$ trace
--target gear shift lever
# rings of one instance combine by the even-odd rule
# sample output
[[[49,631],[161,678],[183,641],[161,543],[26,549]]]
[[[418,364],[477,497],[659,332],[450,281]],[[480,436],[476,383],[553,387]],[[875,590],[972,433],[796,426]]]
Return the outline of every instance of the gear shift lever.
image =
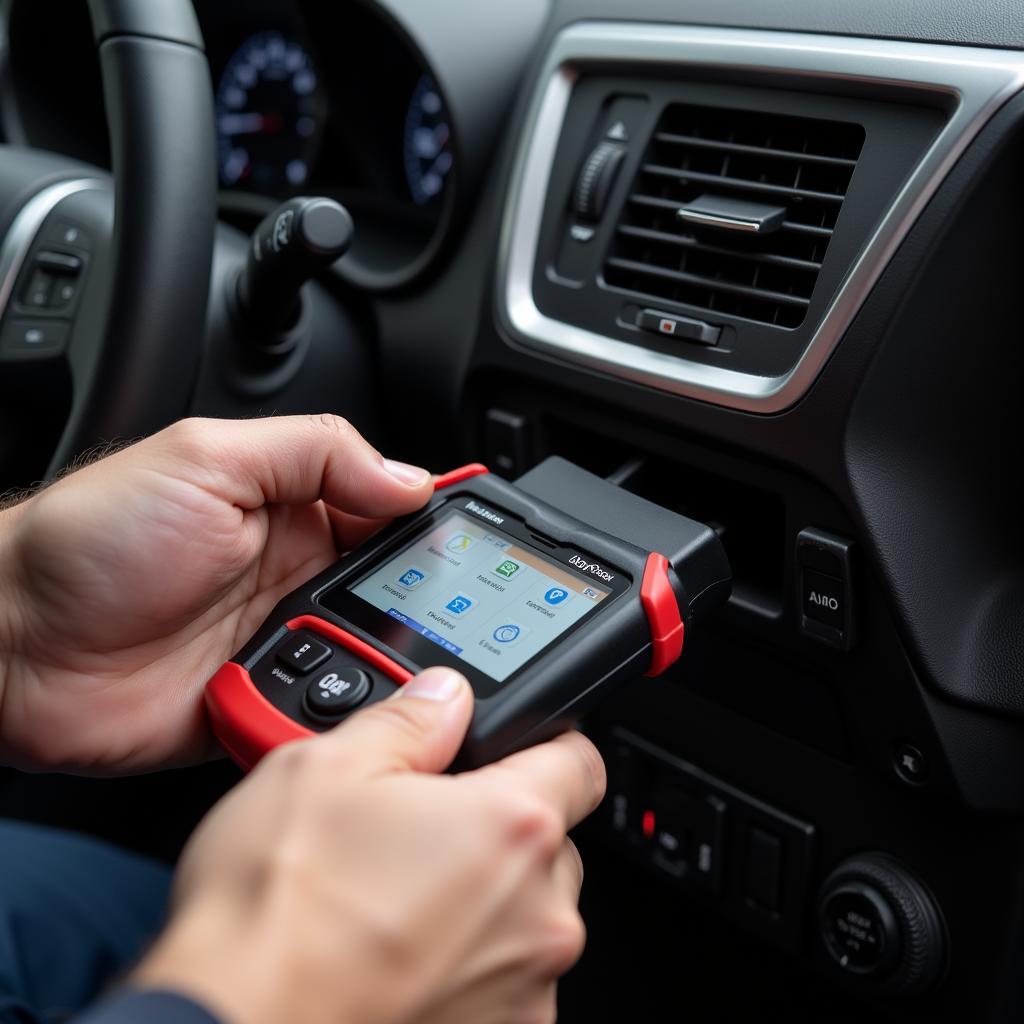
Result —
[[[298,319],[300,307],[300,289],[307,280],[342,256],[348,250],[353,234],[353,219],[339,203],[323,197],[296,197],[284,203],[264,218],[251,236],[246,263],[237,280],[237,309],[249,343],[264,352],[282,352],[281,344]]]

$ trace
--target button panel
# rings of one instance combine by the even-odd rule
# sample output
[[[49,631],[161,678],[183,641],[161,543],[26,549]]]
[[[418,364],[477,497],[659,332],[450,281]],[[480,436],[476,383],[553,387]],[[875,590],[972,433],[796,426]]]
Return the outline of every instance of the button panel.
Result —
[[[732,919],[790,949],[799,949],[803,936],[815,837],[814,827],[772,807],[623,730],[615,730],[607,757],[610,787],[603,807],[605,824],[628,854],[705,902],[714,904]]]
[[[62,354],[66,346],[70,329],[85,278],[92,241],[84,227],[62,219],[50,217],[43,225],[19,272],[0,334],[0,360],[10,363],[38,359],[48,359]]]
[[[279,710],[312,731],[323,731],[334,726],[358,708],[388,698],[397,691],[399,685],[377,667],[368,663],[335,638],[329,638],[311,629],[283,630],[276,641],[266,647],[255,662],[247,662],[246,667],[258,692]]]

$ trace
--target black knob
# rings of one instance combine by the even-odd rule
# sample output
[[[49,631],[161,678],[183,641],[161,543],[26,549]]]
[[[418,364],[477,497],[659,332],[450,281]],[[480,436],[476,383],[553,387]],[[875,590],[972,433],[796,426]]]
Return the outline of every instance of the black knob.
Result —
[[[886,854],[868,853],[851,858],[839,865],[823,883],[818,900],[818,921],[825,948],[833,962],[845,973],[871,983],[880,990],[896,993],[920,992],[932,986],[940,976],[945,965],[946,937],[942,918],[931,895],[909,870]]]
[[[297,321],[302,286],[307,280],[342,256],[350,246],[353,233],[353,220],[343,206],[330,199],[318,197],[297,197],[286,202],[265,217],[253,233],[245,266],[238,280],[237,302],[246,332],[259,346],[288,331]]]
[[[621,164],[626,152],[625,146],[613,142],[601,141],[591,152],[584,163],[577,180],[573,198],[573,206],[578,217],[585,220],[598,221],[602,216]]]
[[[355,666],[347,666],[325,673],[321,678],[310,681],[305,694],[306,710],[316,719],[335,719],[353,709],[366,699],[372,687],[372,681],[366,672]]]

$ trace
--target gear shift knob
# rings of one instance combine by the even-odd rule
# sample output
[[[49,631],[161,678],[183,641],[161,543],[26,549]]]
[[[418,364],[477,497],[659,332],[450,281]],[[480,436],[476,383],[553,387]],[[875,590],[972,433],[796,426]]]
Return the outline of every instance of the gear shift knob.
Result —
[[[333,200],[321,197],[296,197],[284,203],[264,218],[251,236],[247,260],[237,282],[237,305],[246,329],[258,347],[290,330],[298,318],[300,288],[307,280],[342,256],[348,250],[353,234],[353,221],[345,208]]]

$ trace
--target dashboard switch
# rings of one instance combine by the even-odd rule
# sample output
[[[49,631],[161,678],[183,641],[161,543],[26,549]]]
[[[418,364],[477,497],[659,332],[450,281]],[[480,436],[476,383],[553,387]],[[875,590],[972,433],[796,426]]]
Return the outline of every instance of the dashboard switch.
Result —
[[[803,572],[803,610],[805,616],[842,632],[847,613],[844,580],[804,567]]]
[[[854,640],[854,618],[851,561],[853,542],[838,536],[813,528],[806,528],[799,533],[796,545],[800,628],[804,634],[841,650],[850,650]]]
[[[525,417],[517,413],[498,408],[492,408],[486,412],[484,436],[487,463],[495,470],[508,479],[514,479],[526,471],[530,464],[530,453],[531,449],[529,425]]]
[[[756,826],[750,826],[747,837],[744,887],[746,898],[758,908],[771,913],[778,912],[781,901],[782,864],[783,844],[780,838]]]
[[[720,339],[721,328],[696,319],[680,316],[651,309],[644,309],[639,314],[638,325],[641,329],[665,336],[692,341],[707,345],[716,345]]]

